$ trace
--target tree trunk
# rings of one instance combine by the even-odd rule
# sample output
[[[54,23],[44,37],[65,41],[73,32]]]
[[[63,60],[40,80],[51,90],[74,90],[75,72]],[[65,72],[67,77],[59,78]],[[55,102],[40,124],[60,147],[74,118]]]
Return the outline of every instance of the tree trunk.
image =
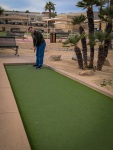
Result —
[[[113,0],[110,0],[110,6],[112,6],[113,4]]]
[[[104,63],[105,58],[103,45],[101,45],[99,46],[98,55],[97,68],[97,70],[101,71],[102,69],[102,67]]]
[[[82,69],[83,69],[83,61],[81,52],[79,47],[77,46],[75,46],[74,50],[76,54],[78,62],[79,68]]]
[[[110,41],[111,40],[107,39],[104,41],[104,52],[105,58],[107,58],[109,46],[110,45]],[[106,27],[106,30],[105,31],[107,32],[108,36],[111,34],[112,30],[112,21],[108,23]]]
[[[83,55],[84,65],[86,69],[87,66],[87,49],[86,38],[85,37],[81,39],[82,47]],[[85,32],[82,26],[80,26],[79,29],[79,33],[81,34],[85,33]]]
[[[110,0],[110,6],[113,6],[113,0]],[[108,48],[112,49],[112,39],[110,42],[110,47]]]
[[[87,11],[88,22],[89,34],[95,33],[94,32],[94,16],[93,12],[92,7],[89,7]],[[93,68],[94,54],[94,46],[90,45],[90,57],[89,68]],[[89,38],[89,40],[90,40],[90,39]]]
[[[94,64],[93,66],[94,56],[94,46],[90,46],[90,59],[89,66],[87,67],[92,68],[93,68]]]
[[[49,18],[51,18],[51,10],[49,10]]]

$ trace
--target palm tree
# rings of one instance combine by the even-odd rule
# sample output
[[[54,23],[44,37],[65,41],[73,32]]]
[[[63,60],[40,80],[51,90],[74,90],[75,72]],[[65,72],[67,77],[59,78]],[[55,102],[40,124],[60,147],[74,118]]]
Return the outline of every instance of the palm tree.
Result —
[[[100,32],[96,32],[95,34],[98,44],[99,42],[98,56],[97,66],[97,70],[102,70],[102,66],[103,66],[105,60],[104,47],[104,41],[106,38],[107,33],[102,31],[98,31]]]
[[[52,9],[54,13],[55,9],[55,5],[54,7],[55,4],[49,1],[50,2],[46,2],[46,4],[44,8],[46,12],[48,9],[49,13],[49,18],[51,18],[52,12],[51,14]]]
[[[4,10],[0,5],[0,16],[3,14]]]
[[[79,68],[82,69],[83,69],[83,61],[81,51],[79,47],[77,45],[78,43],[81,39],[81,37],[82,39],[84,35],[74,34],[76,35],[74,35],[70,37],[64,42],[62,43],[65,45],[70,43],[71,44],[74,46],[74,50],[76,54],[78,62]]]
[[[94,32],[94,18],[93,9],[93,5],[96,5],[98,1],[99,0],[83,0],[79,2],[78,2],[76,6],[81,7],[85,9],[87,9],[87,14],[88,22],[89,34],[95,33]],[[90,58],[89,67],[92,68],[93,68],[94,53],[94,46],[92,45],[90,45]]]
[[[81,23],[83,23],[86,19],[86,15],[85,17],[82,13],[80,16],[74,16],[72,19],[72,24],[74,25],[78,24],[79,26],[79,33],[81,34],[85,34],[84,28],[82,27]],[[87,50],[86,37],[84,36],[85,37],[81,38],[82,47],[83,55],[84,65],[86,69],[87,66]]]
[[[108,34],[106,34],[106,38],[104,42],[104,49],[105,57],[107,57],[108,53],[108,51],[110,43],[111,40],[108,38],[107,37],[109,37],[111,35],[112,29],[112,25],[113,11],[113,6],[109,6],[111,7],[108,7],[102,10],[101,14],[98,16],[104,21],[106,21],[106,27],[105,32]]]
[[[101,7],[99,9],[99,15],[100,15],[103,7],[105,7],[105,4],[108,3],[108,0],[100,0],[96,3],[96,7],[97,6]],[[99,25],[99,30],[101,30],[101,21]]]
[[[113,6],[113,0],[110,0],[110,6]]]

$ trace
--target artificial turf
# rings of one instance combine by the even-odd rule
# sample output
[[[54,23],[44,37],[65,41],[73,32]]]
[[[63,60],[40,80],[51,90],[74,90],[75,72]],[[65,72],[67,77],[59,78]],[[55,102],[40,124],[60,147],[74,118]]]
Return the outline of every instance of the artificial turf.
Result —
[[[113,150],[113,99],[87,87],[46,67],[38,70],[33,67],[29,65],[13,65],[11,66],[5,66],[8,77],[16,100],[20,113],[32,150]]]

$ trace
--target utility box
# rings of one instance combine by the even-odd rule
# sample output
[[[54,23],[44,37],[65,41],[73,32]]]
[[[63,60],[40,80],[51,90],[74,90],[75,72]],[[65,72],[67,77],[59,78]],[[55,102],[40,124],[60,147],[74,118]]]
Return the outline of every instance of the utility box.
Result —
[[[53,33],[50,33],[50,43],[53,43]]]
[[[56,33],[52,32],[50,34],[50,43],[56,43]]]
[[[53,33],[53,43],[56,43],[56,33]]]

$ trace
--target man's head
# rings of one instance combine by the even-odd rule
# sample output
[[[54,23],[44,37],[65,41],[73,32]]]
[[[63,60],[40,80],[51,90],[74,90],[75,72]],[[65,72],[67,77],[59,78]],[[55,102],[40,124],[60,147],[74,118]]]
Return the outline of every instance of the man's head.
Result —
[[[29,27],[28,30],[29,32],[33,33],[34,31],[33,27]]]

